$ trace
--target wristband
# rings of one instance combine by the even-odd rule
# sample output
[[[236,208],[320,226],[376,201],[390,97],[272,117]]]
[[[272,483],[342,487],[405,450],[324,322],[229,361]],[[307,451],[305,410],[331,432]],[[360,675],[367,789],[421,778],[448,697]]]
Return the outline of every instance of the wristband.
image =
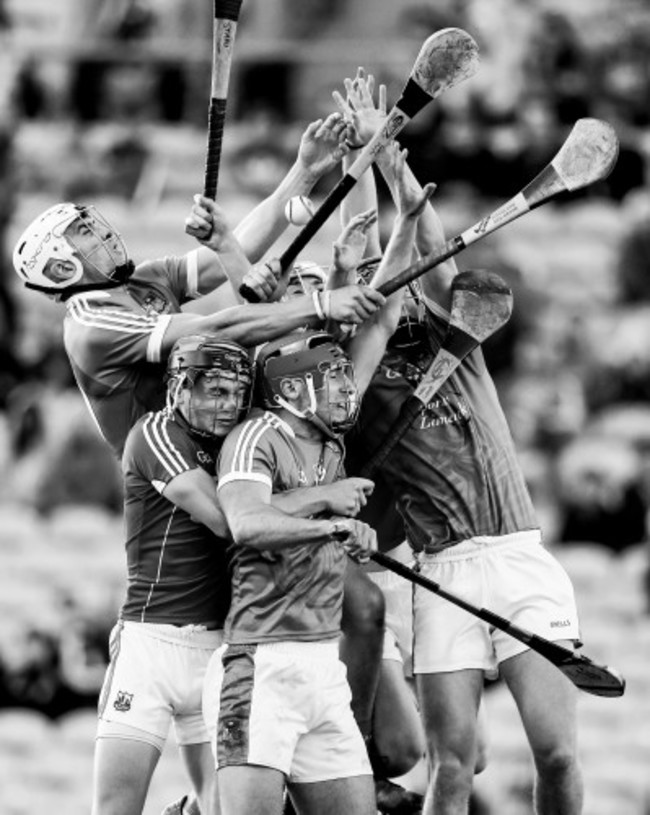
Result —
[[[320,295],[319,291],[312,291],[312,297],[313,303],[317,316],[319,320],[324,321],[327,319],[325,311],[321,302]]]

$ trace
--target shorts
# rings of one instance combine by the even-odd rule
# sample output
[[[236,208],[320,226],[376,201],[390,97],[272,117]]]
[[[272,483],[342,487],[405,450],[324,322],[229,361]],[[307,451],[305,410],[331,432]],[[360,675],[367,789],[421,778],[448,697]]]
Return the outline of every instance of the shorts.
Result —
[[[206,743],[210,739],[204,724],[201,709],[203,680],[211,655],[223,642],[223,632],[190,625],[179,627],[172,625],[121,621],[114,627],[110,637],[111,660],[106,673],[99,700],[99,717],[97,737],[118,737],[148,742],[162,751],[172,721],[179,745]]]
[[[372,774],[366,748],[350,707],[351,695],[347,681],[345,667],[338,657],[338,639],[321,642],[281,642],[256,645],[227,645],[218,650],[210,661],[204,687],[203,710],[217,768],[238,765],[258,765],[279,770],[293,783],[309,783]]]
[[[563,567],[542,545],[539,529],[497,537],[476,537],[435,554],[419,554],[421,574],[439,583],[444,589],[477,606],[486,608],[518,626],[552,641],[580,639],[578,617],[572,584]],[[490,679],[498,676],[498,665],[506,659],[528,650],[528,646],[418,585],[414,594],[414,673],[438,673],[469,669],[484,670]]]
[[[366,571],[367,577],[381,589],[385,599],[385,624],[384,641],[382,659],[402,662],[407,673],[411,673],[412,661],[413,631],[413,597],[414,585],[408,580],[386,569]],[[414,556],[408,543],[405,542],[385,554],[412,568],[414,564]]]

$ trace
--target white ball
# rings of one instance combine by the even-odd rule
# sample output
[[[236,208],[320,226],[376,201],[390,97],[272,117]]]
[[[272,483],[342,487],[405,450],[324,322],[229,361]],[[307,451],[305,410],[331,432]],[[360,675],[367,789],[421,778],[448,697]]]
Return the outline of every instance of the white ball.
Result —
[[[287,203],[285,207],[285,215],[289,223],[298,226],[304,226],[311,218],[315,211],[314,205],[310,198],[303,195],[292,197]]]

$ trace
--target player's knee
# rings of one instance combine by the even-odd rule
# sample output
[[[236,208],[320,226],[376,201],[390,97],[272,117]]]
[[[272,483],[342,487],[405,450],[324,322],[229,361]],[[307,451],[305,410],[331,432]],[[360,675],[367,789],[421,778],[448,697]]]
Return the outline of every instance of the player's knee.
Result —
[[[575,752],[567,746],[558,745],[553,747],[534,750],[535,765],[540,776],[548,778],[561,778],[576,771],[577,767],[577,758]]]
[[[434,762],[435,768],[436,782],[442,790],[446,788],[458,791],[463,790],[469,794],[472,784],[472,780],[474,773],[474,765],[468,759],[467,754],[463,755],[453,752],[446,752],[436,756]]]
[[[344,595],[342,625],[343,634],[357,634],[361,635],[383,630],[385,615],[385,602],[383,594],[379,588],[369,580],[365,580],[363,584],[355,585],[353,589],[349,589],[347,585]]]
[[[393,778],[403,775],[412,770],[424,754],[424,742],[412,736],[405,735],[401,736],[397,735],[377,747],[381,760],[381,767],[386,778]]]

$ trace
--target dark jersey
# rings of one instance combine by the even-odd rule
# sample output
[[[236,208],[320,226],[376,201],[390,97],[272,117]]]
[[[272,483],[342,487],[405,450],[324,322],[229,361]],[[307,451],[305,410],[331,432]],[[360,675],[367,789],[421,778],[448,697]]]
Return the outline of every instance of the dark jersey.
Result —
[[[192,519],[189,514],[165,498],[164,489],[177,475],[201,467],[214,477],[218,450],[209,448],[192,437],[178,420],[161,411],[150,413],[141,418],[128,435],[122,465],[125,489],[126,548],[128,572],[127,592],[120,616],[125,620],[183,625],[225,621],[230,597],[230,578],[228,570],[227,542],[219,539],[206,527]]]
[[[339,636],[346,555],[342,547],[334,542],[320,545],[298,544],[271,553],[244,546],[234,546],[232,551],[233,569],[232,603],[225,629],[226,641],[233,644],[256,643],[283,640],[316,641]],[[343,447],[335,441],[313,442],[296,437],[291,427],[271,412],[258,412],[231,432],[224,443],[219,464],[219,487],[232,481],[257,481],[268,485],[275,494],[301,487],[333,482],[343,477],[342,463]],[[313,470],[307,463],[306,449],[316,444],[319,448],[318,464]]]
[[[164,378],[165,365],[161,355],[162,340],[169,322],[169,315],[180,311],[180,305],[196,295],[196,262],[191,252],[187,257],[167,258],[140,264],[126,285],[108,290],[74,295],[67,301],[64,325],[64,343],[76,381],[101,433],[116,454],[121,456],[128,431],[145,412],[163,408],[165,395]]]
[[[474,536],[496,536],[538,527],[535,513],[516,455],[513,442],[492,380],[486,368],[481,349],[476,349],[442,387],[416,423],[398,444],[382,467],[381,476],[395,497],[410,543],[418,550],[438,551]],[[354,445],[357,463],[367,458],[385,439],[404,401],[414,390],[418,380],[412,365],[400,351],[389,350],[380,364],[364,397],[360,419],[356,428],[348,437],[348,446]],[[441,344],[449,316],[440,309],[425,316],[432,355]],[[362,517],[368,520],[372,505]]]

